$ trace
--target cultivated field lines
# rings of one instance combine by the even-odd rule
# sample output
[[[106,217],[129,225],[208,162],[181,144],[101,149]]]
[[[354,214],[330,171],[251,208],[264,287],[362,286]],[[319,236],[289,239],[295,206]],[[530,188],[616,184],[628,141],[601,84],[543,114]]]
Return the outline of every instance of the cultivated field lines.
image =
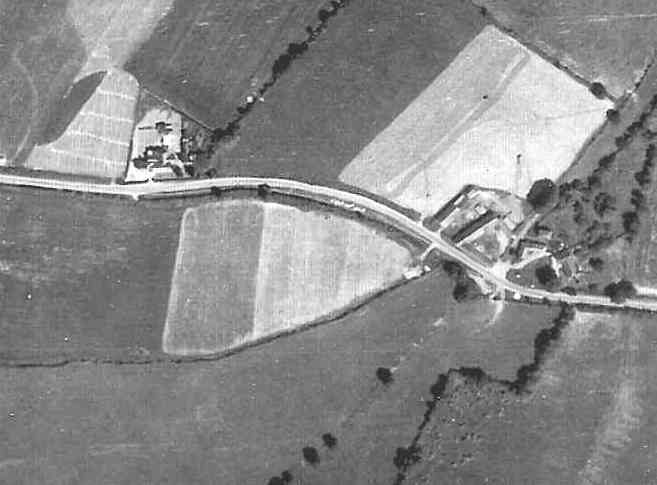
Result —
[[[585,141],[603,121],[605,112],[612,105],[609,101],[597,99],[586,88],[497,29],[489,26],[467,45],[448,67],[385,129],[361,151],[339,176],[341,181],[369,190],[426,214],[436,211],[465,184],[472,183],[507,190],[524,197],[533,181],[545,177],[555,179],[569,166]]]
[[[135,79],[129,74],[119,70],[110,70],[62,135],[55,142],[35,147],[25,164],[29,168],[81,175],[88,175],[112,178],[120,178],[125,170],[129,154],[129,147],[132,134],[132,123],[127,121],[133,119],[138,90],[138,85]]]
[[[163,339],[164,352],[180,355],[210,354],[318,320],[366,298],[399,280],[412,261],[410,250],[361,223],[327,213],[300,210],[294,207],[248,201],[234,201],[227,203],[210,204],[186,211],[183,221]]]
[[[268,205],[265,209],[264,225],[257,282],[256,301],[254,324],[254,336],[258,337],[309,322],[367,296],[389,285],[401,277],[403,272],[410,264],[410,255],[407,249],[375,232],[369,227],[357,222],[340,217],[313,212],[303,212],[291,207],[279,205]]]

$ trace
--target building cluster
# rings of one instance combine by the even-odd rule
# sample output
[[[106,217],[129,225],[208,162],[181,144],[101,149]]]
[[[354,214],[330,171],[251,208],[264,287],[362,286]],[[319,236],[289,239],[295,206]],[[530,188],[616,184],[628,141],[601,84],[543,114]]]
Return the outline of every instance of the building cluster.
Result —
[[[528,209],[522,199],[505,191],[485,188],[473,185],[467,185],[435,214],[424,221],[425,226],[434,231],[438,231],[471,256],[487,266],[491,266],[507,255],[509,248],[514,247],[520,239],[519,234],[527,215]]]
[[[181,114],[169,108],[152,108],[135,126],[132,142],[131,156],[125,178],[125,182],[142,182],[152,180],[162,180],[189,177],[188,168],[190,164],[186,151],[187,144],[183,134],[183,122]]]

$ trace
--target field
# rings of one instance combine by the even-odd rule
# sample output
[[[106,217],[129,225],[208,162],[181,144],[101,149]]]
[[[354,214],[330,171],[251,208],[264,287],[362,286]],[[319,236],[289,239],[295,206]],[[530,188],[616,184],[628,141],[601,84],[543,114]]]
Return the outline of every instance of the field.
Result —
[[[68,125],[62,135],[50,143],[35,147],[25,163],[28,168],[80,175],[91,175],[118,180],[124,175],[129,157],[135,110],[139,88],[135,79],[127,73],[117,70],[111,70],[105,76]],[[69,112],[65,118],[70,118]]]
[[[185,206],[178,202],[136,204],[132,201],[26,189],[3,188],[1,192],[0,225],[3,229],[0,244],[0,359],[4,361],[29,361],[52,362],[70,359],[123,359],[143,357],[143,353],[158,353],[161,348],[161,339],[181,217]]]
[[[505,391],[504,387],[496,383],[454,379],[438,406],[421,442],[422,457],[405,482],[410,484],[433,483],[437,481],[478,483],[485,480],[489,483],[567,483],[596,484],[655,483],[657,472],[654,467],[656,415],[654,411],[655,387],[654,322],[648,316],[579,314],[563,334],[561,340],[549,357],[530,393],[518,396]]]
[[[413,264],[410,250],[363,224],[328,212],[303,210],[289,206],[243,200],[202,206],[186,210],[183,220],[163,340],[164,351],[178,355],[212,354],[251,341],[292,329],[339,312],[402,280],[402,274]]]
[[[395,478],[390,457],[422,419],[425,407],[419,397],[426,396],[436,374],[451,366],[482,364],[501,376],[511,375],[516,367],[531,358],[531,342],[537,330],[549,323],[551,310],[539,307],[507,307],[512,313],[519,310],[526,318],[520,319],[504,312],[492,321],[493,308],[486,300],[454,305],[449,280],[439,272],[402,286],[338,321],[280,339],[216,361],[176,364],[122,365],[73,364],[59,368],[5,369],[0,376],[0,452],[4,460],[0,475],[5,481],[18,484],[48,482],[49,475],[64,480],[105,484],[138,481],[179,483],[266,484],[269,478],[287,468],[303,483],[358,483],[357,476],[373,471],[386,477],[383,484]],[[309,444],[319,447],[321,463],[315,468],[302,465],[301,448]],[[386,387],[375,379],[375,370],[380,366],[393,368],[394,381]],[[338,446],[332,451],[320,445],[323,432],[330,432],[338,438]],[[330,482],[331,473],[344,479]]]
[[[30,0],[18,2],[4,2],[0,14],[0,150],[15,164],[21,164],[31,149],[48,119],[50,106],[64,96],[73,79],[85,61],[86,53],[80,38],[66,16],[65,8],[62,2],[45,2]]]
[[[590,283],[600,289],[611,281],[626,277],[641,285],[654,285],[657,281],[653,275],[656,265],[654,257],[655,226],[652,209],[657,202],[655,190],[654,155],[655,134],[657,130],[657,99],[654,95],[657,84],[657,68],[653,65],[636,92],[621,108],[618,121],[607,123],[593,143],[584,150],[576,163],[560,179],[560,197],[557,205],[538,222],[554,230],[554,236],[573,248],[584,266],[591,257],[601,258],[604,263],[601,269],[580,275],[584,287]]]
[[[144,87],[173,103],[177,107],[207,125],[214,127],[223,127],[237,114],[236,110],[248,95],[253,93],[268,80],[272,73],[272,66],[280,54],[285,52],[289,43],[300,42],[307,37],[306,26],[316,24],[319,9],[329,3],[324,0],[303,1],[297,0],[278,0],[274,1],[250,0],[237,3],[228,1],[210,2],[206,0],[176,0],[168,13],[157,26],[152,35],[127,61],[126,69],[134,75]]]
[[[241,123],[238,135],[218,149],[214,162],[220,174],[251,174],[270,175],[320,181],[336,181],[343,168],[427,86],[480,30],[484,23],[480,13],[465,2],[418,0],[399,2],[385,2],[368,0],[351,2],[332,18],[327,28],[305,53],[294,60],[288,69]]]
[[[340,180],[389,198],[402,205],[416,209],[426,215],[434,213],[466,184],[475,184],[509,191],[523,198],[534,181],[543,178],[557,179],[571,164],[582,145],[604,120],[604,112],[612,106],[610,102],[596,99],[587,89],[495,28],[490,26],[485,28],[429,86],[399,116],[356,156],[340,175]]]
[[[498,21],[518,35],[523,42],[533,45],[571,70],[588,80],[601,82],[611,94],[617,97],[632,89],[653,56],[656,37],[654,1],[650,0],[610,0],[603,2],[595,0],[475,0],[474,3],[483,7]]]

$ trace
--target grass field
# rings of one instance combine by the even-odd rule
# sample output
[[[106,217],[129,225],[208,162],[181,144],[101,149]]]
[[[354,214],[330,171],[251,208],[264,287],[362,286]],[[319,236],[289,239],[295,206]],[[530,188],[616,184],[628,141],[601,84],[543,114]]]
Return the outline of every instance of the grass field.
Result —
[[[131,201],[27,189],[2,188],[1,193],[0,225],[3,229],[0,242],[0,358],[4,361],[35,361],[50,362],[76,358],[123,359],[143,356],[143,352],[157,353],[161,347],[161,338],[181,216],[184,209],[178,202],[136,204]]]
[[[520,396],[502,392],[504,388],[491,383],[453,382],[453,387],[440,402],[422,441],[422,458],[404,483],[432,483],[439,480],[451,483],[487,481],[491,483],[566,483],[595,484],[654,483],[657,478],[654,462],[655,451],[654,436],[655,411],[651,403],[655,396],[654,346],[655,330],[651,318],[619,314],[615,315],[579,314],[563,335],[561,341],[547,361],[530,393]]]
[[[289,43],[299,42],[307,37],[306,26],[316,24],[319,8],[329,3],[322,0],[305,1],[295,0],[279,0],[273,1],[251,0],[237,3],[228,1],[210,2],[206,0],[177,0],[146,42],[127,60],[126,69],[135,75],[142,85],[208,125],[214,127],[222,127],[237,114],[235,109],[242,104],[246,96],[254,92],[269,79],[274,61],[286,50]]]
[[[385,476],[384,484],[395,478],[386,474],[394,449],[422,418],[425,407],[419,397],[426,396],[431,382],[447,366],[479,362],[482,348],[489,353],[485,363],[504,375],[530,356],[532,335],[551,317],[537,306],[537,313],[518,307],[529,318],[514,326],[511,320],[490,325],[491,307],[483,301],[453,306],[450,280],[439,272],[397,289],[333,324],[317,327],[215,362],[116,366],[76,364],[56,369],[5,369],[0,375],[0,451],[7,461],[0,474],[5,481],[18,484],[48,481],[45,473],[73,481],[103,484],[139,480],[176,483],[266,484],[269,478],[288,468],[300,483],[328,484],[331,470],[344,479],[336,483],[358,483],[358,476]],[[301,447],[314,444],[320,451],[321,463],[315,469],[302,464]],[[378,366],[395,368],[393,384],[384,387],[374,376]],[[338,439],[337,449],[329,451],[319,443],[323,432],[332,432]],[[354,476],[345,473],[355,464],[361,469]],[[379,466],[375,475],[365,473]]]
[[[184,215],[163,340],[164,352],[179,355],[208,354],[226,350],[236,345],[285,331],[336,313],[364,300],[403,279],[403,273],[413,264],[412,248],[403,246],[367,225],[328,212],[301,210],[296,207],[243,200],[189,209]]]
[[[482,28],[483,20],[477,10],[464,2],[424,0],[413,0],[402,2],[365,1],[352,2],[330,21],[328,28],[311,46],[308,51],[295,60],[277,83],[268,92],[264,103],[257,103],[250,114],[243,120],[237,137],[218,151],[214,163],[221,174],[255,174],[281,176],[309,180],[336,180],[343,168],[425,88]]]
[[[654,54],[655,34],[654,2],[650,0],[610,0],[603,2],[592,0],[475,0],[474,3],[485,8],[501,23],[515,32],[523,41],[535,46],[579,75],[589,80],[601,82],[614,96],[620,96],[631,89]]]
[[[31,149],[48,119],[50,106],[63,96],[85,60],[86,54],[82,41],[66,16],[65,5],[61,2],[46,2],[29,0],[18,2],[6,2],[0,12],[0,86],[0,148],[14,164],[21,164]]]
[[[339,180],[389,198],[405,206],[414,208],[426,215],[434,213],[466,184],[475,184],[509,191],[523,198],[534,181],[543,178],[557,179],[571,164],[582,145],[603,121],[605,111],[611,107],[611,102],[596,99],[587,89],[495,28],[487,26],[426,89],[346,167]]]

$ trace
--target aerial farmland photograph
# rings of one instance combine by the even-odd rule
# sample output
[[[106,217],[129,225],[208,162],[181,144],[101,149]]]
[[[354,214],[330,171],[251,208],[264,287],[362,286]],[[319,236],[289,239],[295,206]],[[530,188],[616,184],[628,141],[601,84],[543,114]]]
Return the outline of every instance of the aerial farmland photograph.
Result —
[[[657,2],[643,0],[0,0],[0,485],[50,485],[657,485]]]

